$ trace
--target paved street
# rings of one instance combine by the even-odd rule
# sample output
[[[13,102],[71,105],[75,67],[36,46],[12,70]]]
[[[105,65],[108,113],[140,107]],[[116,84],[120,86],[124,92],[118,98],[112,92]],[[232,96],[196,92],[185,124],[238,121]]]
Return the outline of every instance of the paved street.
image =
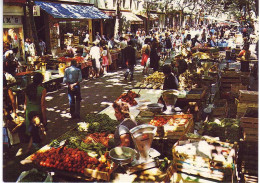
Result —
[[[85,114],[93,113],[97,113],[103,110],[109,105],[120,95],[125,91],[132,89],[137,81],[141,81],[144,76],[142,73],[142,67],[139,63],[135,68],[134,79],[133,81],[124,81],[124,75],[125,70],[120,69],[116,71],[110,71],[107,75],[100,78],[84,80],[81,84],[81,92],[82,96],[81,109],[81,119],[70,119],[68,99],[67,96],[67,88],[64,84],[62,88],[57,91],[51,92],[48,93],[46,98],[47,102],[47,112],[48,126],[47,136],[43,143],[43,144],[47,144],[52,140],[58,137],[66,132],[76,126],[77,122],[84,121]],[[6,162],[4,159],[4,167],[3,169],[4,181],[16,181],[18,177],[22,171],[31,169],[30,165],[21,165],[19,162],[27,156],[15,157],[16,153],[20,147],[26,144],[19,144],[11,147],[11,154],[10,158]]]

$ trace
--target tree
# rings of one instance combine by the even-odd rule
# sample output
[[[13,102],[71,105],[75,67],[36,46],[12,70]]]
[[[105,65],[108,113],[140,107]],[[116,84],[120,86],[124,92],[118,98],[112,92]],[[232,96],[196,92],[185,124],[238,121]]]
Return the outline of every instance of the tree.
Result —
[[[34,0],[27,0],[29,12],[29,20],[32,32],[32,34],[36,50],[37,54],[37,55],[42,56],[42,53],[40,48],[39,43],[38,37],[35,24],[34,20],[33,11],[33,6],[35,5],[33,1]]]

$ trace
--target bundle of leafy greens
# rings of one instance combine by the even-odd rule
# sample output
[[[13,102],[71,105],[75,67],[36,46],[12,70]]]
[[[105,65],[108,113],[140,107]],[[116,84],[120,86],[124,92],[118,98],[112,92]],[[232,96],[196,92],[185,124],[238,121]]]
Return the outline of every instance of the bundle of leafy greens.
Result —
[[[225,118],[221,120],[216,120],[213,122],[206,122],[203,127],[203,135],[207,135],[215,137],[219,137],[221,141],[228,141],[233,143],[234,142],[238,142],[241,137],[240,122],[239,120],[230,118]]]

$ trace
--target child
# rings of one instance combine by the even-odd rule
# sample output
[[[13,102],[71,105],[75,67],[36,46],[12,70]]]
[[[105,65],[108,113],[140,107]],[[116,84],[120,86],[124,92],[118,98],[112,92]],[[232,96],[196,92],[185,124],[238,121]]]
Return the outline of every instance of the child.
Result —
[[[107,74],[109,62],[108,57],[108,53],[107,46],[105,45],[103,46],[102,57],[102,61],[103,59],[102,65],[104,68],[104,74]]]
[[[25,153],[28,153],[33,145],[37,149],[41,143],[44,136],[46,136],[46,133],[45,128],[42,123],[41,121],[42,121],[38,112],[33,111],[29,113],[29,118],[30,122],[29,129],[29,143],[27,147],[27,149]]]

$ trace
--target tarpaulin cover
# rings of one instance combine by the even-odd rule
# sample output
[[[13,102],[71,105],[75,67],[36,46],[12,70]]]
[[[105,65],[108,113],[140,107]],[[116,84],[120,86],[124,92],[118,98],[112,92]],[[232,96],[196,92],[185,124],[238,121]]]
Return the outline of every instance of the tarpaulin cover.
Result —
[[[140,22],[140,23],[144,21],[138,17],[133,13],[129,12],[120,12],[122,13],[122,17],[126,19],[126,21],[135,22]]]
[[[35,4],[39,6],[45,11],[51,15],[55,18],[74,19],[109,19],[109,16],[97,9],[96,7],[84,5],[76,5],[60,3],[45,2],[35,1]]]

